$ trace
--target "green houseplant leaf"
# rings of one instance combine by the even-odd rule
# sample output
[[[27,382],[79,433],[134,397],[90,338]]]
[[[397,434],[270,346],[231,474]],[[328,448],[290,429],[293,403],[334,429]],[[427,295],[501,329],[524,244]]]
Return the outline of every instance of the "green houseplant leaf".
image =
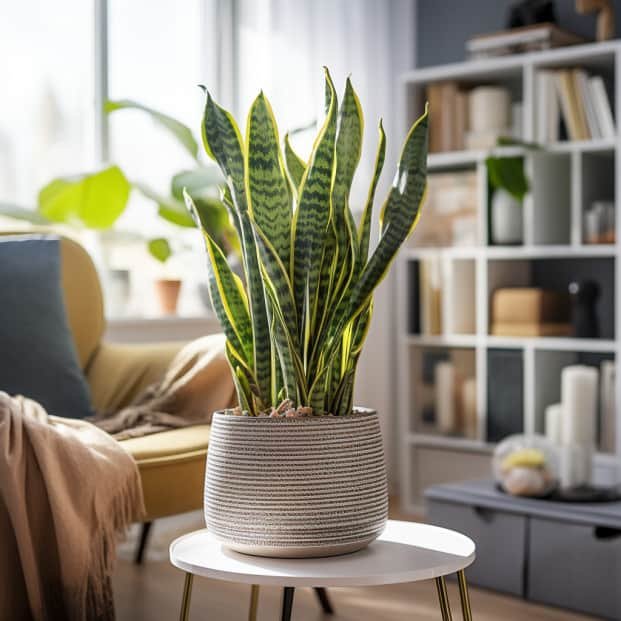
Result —
[[[158,124],[174,136],[187,152],[196,160],[198,156],[198,145],[189,127],[172,117],[140,103],[129,99],[124,99],[115,101],[109,100],[104,103],[104,111],[109,114],[116,111],[130,109],[139,110],[146,113]]]
[[[172,251],[169,243],[167,239],[163,238],[156,238],[149,241],[147,245],[149,252],[153,258],[162,263],[165,263],[169,259],[172,254]]]
[[[125,176],[117,166],[112,166],[95,173],[67,178],[57,178],[39,191],[38,202],[38,210],[48,221],[77,224],[94,229],[105,229],[111,227],[127,206],[131,187]]]
[[[261,92],[250,109],[245,143],[231,115],[207,97],[203,125],[203,141],[208,154],[218,163],[228,184],[221,197],[239,234],[244,264],[245,282],[234,285],[217,243],[207,234],[207,222],[187,195],[186,199],[203,233],[209,258],[209,279],[212,298],[227,338],[227,354],[242,410],[254,416],[278,405],[281,399],[290,399],[294,406],[309,406],[318,414],[346,415],[352,411],[356,367],[372,317],[372,293],[387,272],[397,252],[418,221],[425,189],[428,115],[427,109],[412,127],[405,141],[394,182],[380,214],[380,237],[373,253],[369,256],[373,203],[386,152],[385,136],[380,122],[376,162],[360,227],[355,227],[348,197],[361,150],[363,126],[361,106],[349,79],[340,109],[330,75],[326,69],[326,116],[317,137],[307,164],[293,150],[285,136],[284,153],[279,149],[278,132],[267,98]],[[245,294],[248,306],[239,302]]]

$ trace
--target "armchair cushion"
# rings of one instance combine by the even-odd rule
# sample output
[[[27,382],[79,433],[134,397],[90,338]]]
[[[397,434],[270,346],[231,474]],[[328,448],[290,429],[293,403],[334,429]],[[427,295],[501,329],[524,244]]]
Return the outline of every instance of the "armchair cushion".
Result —
[[[161,380],[172,360],[184,344],[177,342],[155,344],[117,344],[104,342],[99,346],[86,370],[87,378],[90,386],[93,405],[98,412],[115,412],[129,405],[146,387]]]
[[[81,368],[66,314],[61,281],[61,255],[59,238],[52,236],[32,235],[0,237],[0,290],[2,294],[0,305],[0,389],[12,395],[20,394],[38,401],[50,414],[70,418],[83,418],[92,414],[88,386]]]

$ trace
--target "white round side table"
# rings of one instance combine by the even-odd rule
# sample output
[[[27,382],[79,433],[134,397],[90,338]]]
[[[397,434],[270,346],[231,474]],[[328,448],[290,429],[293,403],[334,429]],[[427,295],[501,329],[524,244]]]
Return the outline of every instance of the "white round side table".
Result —
[[[276,585],[284,587],[281,621],[290,621],[295,587],[315,587],[325,598],[325,587],[368,586],[412,582],[435,579],[443,621],[451,621],[451,610],[444,576],[457,572],[463,621],[472,621],[472,615],[464,570],[475,560],[475,544],[471,539],[457,532],[421,523],[389,521],[383,534],[367,548],[355,553],[335,557],[303,559],[287,559],[256,557],[230,551],[206,530],[199,530],[176,539],[170,546],[170,562],[186,573],[180,618],[184,621],[188,619],[193,575],[252,585],[250,613],[249,619],[253,620],[256,615],[259,585]]]

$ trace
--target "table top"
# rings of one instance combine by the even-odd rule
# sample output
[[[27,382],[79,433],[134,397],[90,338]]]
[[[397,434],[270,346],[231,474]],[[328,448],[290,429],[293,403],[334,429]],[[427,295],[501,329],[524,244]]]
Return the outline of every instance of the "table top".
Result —
[[[170,560],[173,565],[187,572],[205,577],[235,582],[262,585],[325,587],[378,585],[420,581],[454,573],[469,566],[475,560],[475,545],[471,539],[457,532],[425,524],[411,522],[389,521],[383,534],[366,549],[350,554],[325,558],[295,559],[266,558],[241,554],[228,549],[205,530],[194,531],[173,541],[170,547]]]

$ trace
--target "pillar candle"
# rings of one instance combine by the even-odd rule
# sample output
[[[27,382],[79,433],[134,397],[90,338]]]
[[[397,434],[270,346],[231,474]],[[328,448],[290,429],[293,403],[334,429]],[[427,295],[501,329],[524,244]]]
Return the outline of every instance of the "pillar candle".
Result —
[[[444,433],[450,433],[454,431],[455,423],[455,366],[450,362],[440,362],[435,367],[435,388],[436,422],[440,431]]]
[[[548,439],[553,445],[558,446],[561,444],[562,405],[559,403],[548,406],[545,411],[545,434]]]
[[[562,408],[561,441],[563,448],[561,456],[561,483],[563,487],[569,488],[589,484],[591,480],[592,456],[595,446],[597,422],[597,407],[598,373],[597,368],[579,365],[564,367],[561,376],[561,398]]]

